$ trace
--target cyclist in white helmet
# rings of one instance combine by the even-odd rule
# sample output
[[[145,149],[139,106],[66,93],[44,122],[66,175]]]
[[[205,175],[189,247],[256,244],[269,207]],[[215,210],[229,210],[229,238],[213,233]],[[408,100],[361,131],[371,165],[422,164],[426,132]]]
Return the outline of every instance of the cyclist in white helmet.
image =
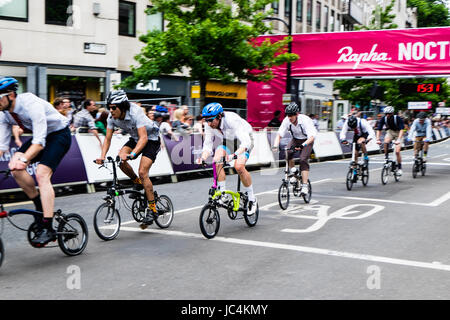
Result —
[[[429,143],[432,138],[432,125],[431,120],[427,118],[427,114],[425,112],[421,112],[417,115],[417,119],[415,119],[409,131],[408,140],[412,141],[415,135],[414,150],[414,156],[417,157],[419,150],[419,142],[422,141],[424,142],[423,148],[424,152],[424,157],[423,161],[426,162],[426,158],[428,153]]]
[[[394,109],[392,106],[388,106],[383,110],[386,116],[380,119],[377,129],[377,143],[381,144],[380,136],[384,126],[386,126],[387,132],[385,136],[384,143],[384,149],[386,159],[388,156],[389,148],[389,144],[394,140],[395,148],[395,152],[397,160],[398,166],[398,175],[402,175],[402,160],[400,152],[403,140],[404,130],[404,123],[403,119],[399,116],[394,114]]]

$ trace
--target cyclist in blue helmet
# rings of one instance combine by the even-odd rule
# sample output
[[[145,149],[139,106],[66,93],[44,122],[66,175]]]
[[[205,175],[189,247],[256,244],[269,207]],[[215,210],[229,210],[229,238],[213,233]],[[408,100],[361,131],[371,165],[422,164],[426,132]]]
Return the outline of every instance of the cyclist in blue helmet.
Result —
[[[69,120],[58,112],[51,104],[31,93],[25,93],[17,94],[18,81],[12,77],[0,78],[0,111],[3,111],[3,115],[0,119],[0,152],[8,152],[11,138],[11,126],[18,125],[25,131],[32,132],[32,138],[25,142],[12,157],[9,163],[9,168],[18,185],[23,189],[25,193],[34,203],[37,211],[43,211],[43,218],[39,222],[39,229],[36,233],[36,237],[31,240],[34,244],[45,245],[49,242],[56,240],[56,234],[52,226],[55,196],[51,180],[53,174],[61,161],[70,148],[72,139],[69,127]],[[26,170],[28,165],[39,161],[35,175],[39,188],[39,192],[36,188],[34,180]]]
[[[257,201],[253,189],[251,176],[245,167],[254,144],[254,142],[251,125],[245,120],[235,113],[225,111],[220,103],[213,102],[206,105],[202,111],[202,116],[208,124],[205,128],[205,136],[202,154],[197,160],[198,164],[206,161],[208,157],[214,155],[214,161],[217,163],[224,157],[229,161],[236,159],[234,166],[241,179],[243,186],[243,191],[247,193],[249,201],[248,204],[248,215],[255,214],[257,207]],[[218,186],[220,190],[226,190],[226,176],[224,170],[220,170],[223,166],[223,164],[216,164],[218,174]],[[223,144],[218,146],[213,153],[213,141],[215,137],[222,140]],[[226,140],[233,142],[230,146],[226,146]],[[235,150],[233,154],[231,149]]]

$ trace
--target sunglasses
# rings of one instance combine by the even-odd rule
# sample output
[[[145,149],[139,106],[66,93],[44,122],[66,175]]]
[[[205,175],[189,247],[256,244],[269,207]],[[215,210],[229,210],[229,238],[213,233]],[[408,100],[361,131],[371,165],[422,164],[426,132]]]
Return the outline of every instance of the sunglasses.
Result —
[[[205,119],[206,122],[211,122],[215,119],[217,118],[215,117],[211,118]]]
[[[112,111],[116,110],[117,108],[117,106],[108,106],[108,109]]]
[[[9,92],[1,94],[0,95],[0,99],[4,97],[9,95],[11,93]]]

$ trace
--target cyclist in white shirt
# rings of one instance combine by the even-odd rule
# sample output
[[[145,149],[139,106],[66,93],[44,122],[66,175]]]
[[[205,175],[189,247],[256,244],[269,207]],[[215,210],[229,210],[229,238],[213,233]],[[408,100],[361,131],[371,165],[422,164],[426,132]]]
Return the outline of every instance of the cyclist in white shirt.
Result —
[[[9,168],[18,185],[23,189],[25,193],[34,203],[37,211],[43,212],[43,218],[38,221],[38,230],[35,236],[31,241],[35,244],[43,245],[56,240],[56,233],[53,229],[52,224],[54,213],[54,207],[55,195],[51,180],[54,173],[64,156],[70,149],[72,139],[69,127],[69,120],[58,112],[51,104],[31,93],[17,94],[18,82],[15,78],[0,78],[0,110],[5,114],[0,119],[0,154],[8,150],[11,137],[11,126],[18,125],[25,131],[32,131],[33,137],[23,144],[13,156],[9,163]],[[39,161],[35,175],[39,188],[37,192],[34,180],[26,170],[28,165]]]
[[[102,164],[110,147],[112,137],[115,128],[120,128],[130,135],[129,141],[123,146],[119,152],[119,156],[122,160],[120,168],[136,185],[142,185],[145,191],[148,202],[148,211],[140,226],[143,230],[153,223],[153,216],[151,212],[156,213],[156,208],[153,190],[153,185],[149,177],[149,171],[156,158],[160,148],[159,128],[156,122],[149,119],[145,114],[142,108],[135,104],[129,102],[126,93],[122,90],[111,91],[106,99],[106,106],[110,110],[110,114],[107,120],[107,131],[100,158],[96,159],[97,164]],[[136,159],[142,153],[139,168],[138,177],[128,162],[128,160]]]
[[[412,141],[415,134],[414,152],[414,156],[417,157],[419,150],[419,140],[424,142],[423,148],[424,152],[424,161],[425,163],[428,152],[429,144],[432,138],[432,125],[431,120],[427,118],[426,112],[420,112],[415,120],[411,126],[409,131],[408,140]]]
[[[214,161],[219,163],[224,156],[227,162],[236,159],[234,166],[241,179],[243,186],[243,191],[247,193],[249,201],[248,204],[248,215],[255,214],[257,207],[257,200],[254,194],[251,175],[246,169],[245,165],[249,158],[250,153],[254,145],[254,141],[252,133],[253,130],[250,124],[235,113],[231,112],[224,112],[222,105],[218,103],[210,103],[203,108],[202,115],[207,123],[205,127],[205,136],[202,155],[197,160],[198,164],[205,162],[210,155],[214,155]],[[223,164],[216,164],[217,172],[219,172],[218,181],[218,186],[220,190],[226,190],[226,176],[224,171],[222,170]],[[240,144],[232,155],[231,150],[225,145],[225,139],[232,141],[237,139]],[[213,150],[213,141],[215,137],[224,142],[216,148],[215,153]]]
[[[346,121],[343,126],[342,130],[340,134],[340,139],[343,144],[348,144],[346,137],[347,132],[349,129],[354,131],[353,142],[357,142],[357,150],[356,157],[355,161],[358,162],[359,150],[360,145],[364,156],[364,162],[367,167],[367,165],[369,160],[367,150],[366,143],[370,140],[375,140],[376,136],[375,132],[372,127],[366,119],[358,118],[352,114]]]
[[[297,148],[302,148],[300,155],[300,167],[302,178],[302,184],[300,192],[305,195],[309,193],[308,181],[309,177],[309,171],[310,167],[308,162],[313,148],[314,139],[318,132],[311,118],[300,113],[300,109],[296,103],[292,102],[286,107],[285,112],[286,116],[279,129],[273,145],[273,149],[278,149],[280,143],[281,137],[285,136],[287,132],[291,132],[292,138],[287,147],[288,148],[294,147]],[[295,164],[294,157],[294,150],[288,150],[288,160],[287,158],[289,168],[293,168]]]

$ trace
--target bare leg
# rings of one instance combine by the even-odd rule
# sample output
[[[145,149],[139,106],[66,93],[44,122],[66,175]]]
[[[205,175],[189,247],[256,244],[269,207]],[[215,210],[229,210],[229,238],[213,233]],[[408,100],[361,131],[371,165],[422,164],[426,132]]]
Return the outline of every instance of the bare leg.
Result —
[[[145,191],[148,201],[154,201],[153,185],[149,177],[148,173],[153,163],[153,161],[149,158],[143,156],[141,159],[139,170],[139,177],[141,181]]]
[[[133,169],[129,164],[127,161],[123,161],[120,166],[120,168],[131,180],[135,180],[137,177]],[[127,145],[120,150],[119,155],[121,157],[125,156],[123,155],[128,155],[133,150],[129,147]]]
[[[17,183],[23,190],[27,196],[31,199],[33,199],[38,196],[39,193],[36,189],[35,182],[34,180],[29,173],[25,170],[13,170],[12,174]]]
[[[36,179],[38,183],[39,187],[41,200],[44,214],[44,218],[52,218],[54,214],[54,207],[55,195],[53,187],[51,182],[51,178],[53,174],[53,172],[51,168],[43,164],[39,164],[37,168],[36,175]]]

